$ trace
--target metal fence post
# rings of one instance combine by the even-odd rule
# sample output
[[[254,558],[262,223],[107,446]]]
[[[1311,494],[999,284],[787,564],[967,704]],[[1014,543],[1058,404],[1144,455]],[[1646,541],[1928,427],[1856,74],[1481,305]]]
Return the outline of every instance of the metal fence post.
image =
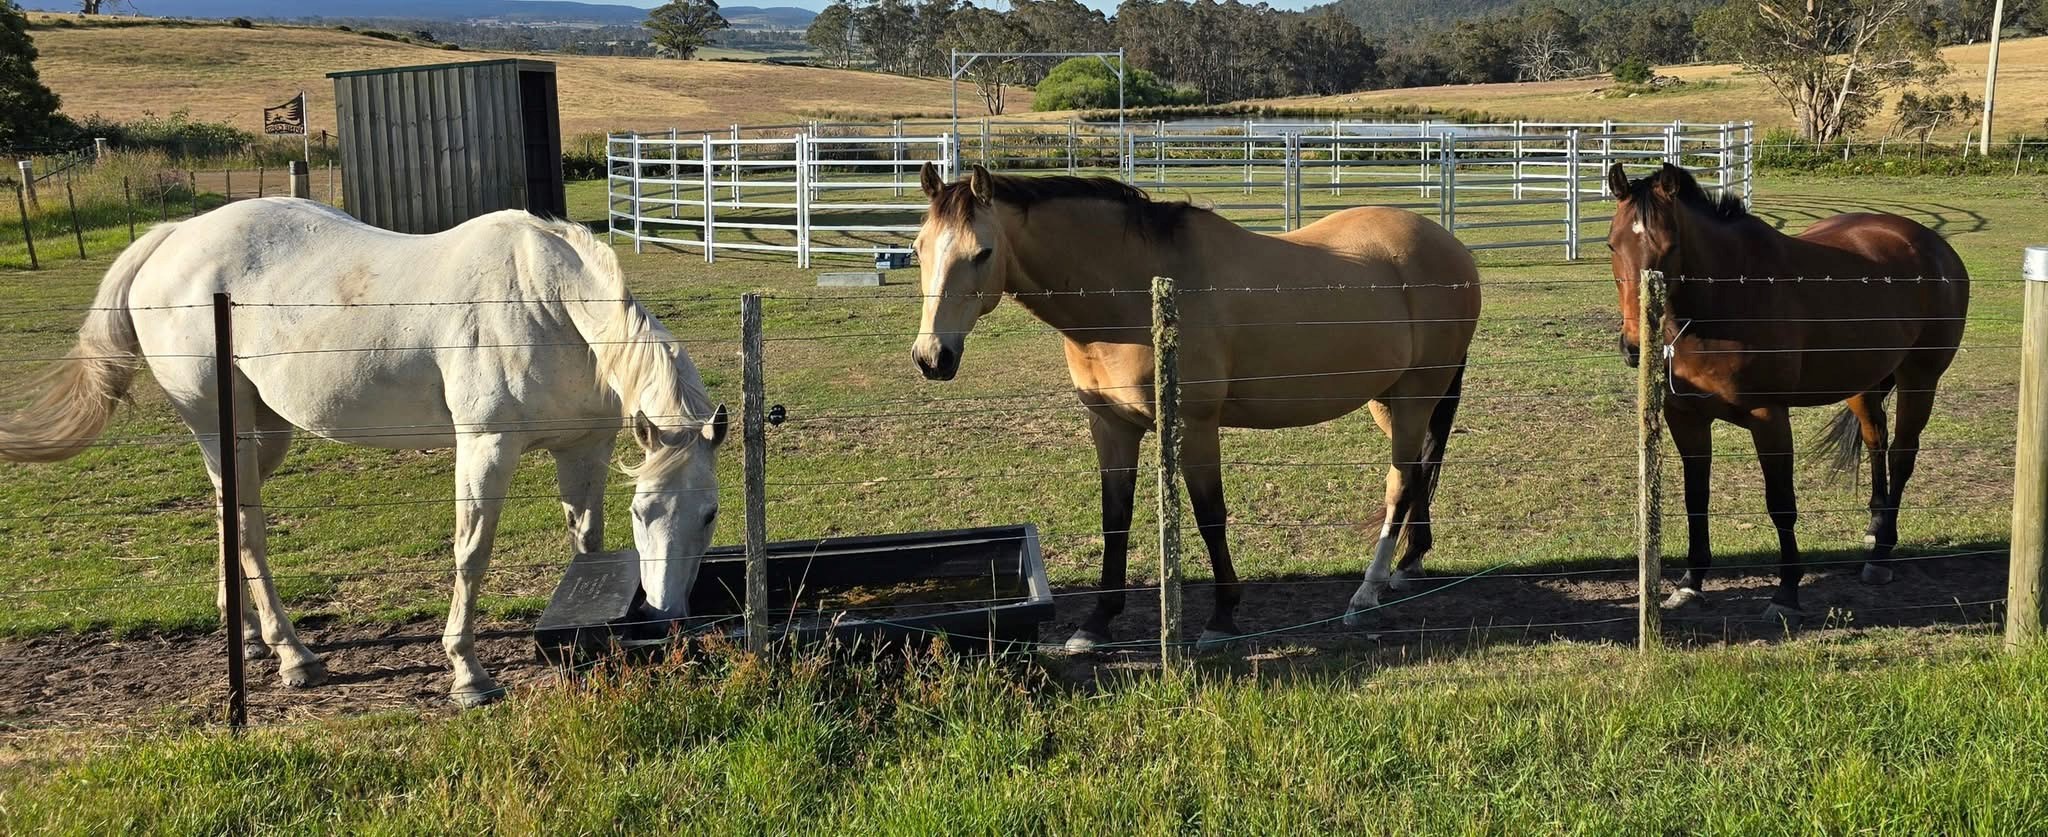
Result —
[[[2020,365],[2019,407],[2005,633],[2005,644],[2014,649],[2039,644],[2044,637],[2044,618],[2048,618],[2048,408],[2043,405],[2048,396],[2048,247],[2036,246],[2025,250],[2023,303],[2024,319]]]
[[[1683,149],[1682,122],[1674,120],[1673,124],[1665,129],[1667,162],[1675,166],[1683,167]]]
[[[743,168],[740,164],[742,159],[743,145],[739,142],[742,138],[742,128],[739,124],[735,123],[730,126],[732,145],[729,197],[734,200],[740,200],[742,195],[741,177]]]
[[[767,534],[765,484],[765,437],[766,413],[764,392],[762,312],[760,294],[749,293],[742,296],[741,321],[743,344],[743,468],[745,507],[745,594],[743,616],[748,650],[758,653],[765,649],[767,642],[766,617],[768,610],[767,575]]]
[[[637,131],[632,134],[631,144],[630,181],[634,252],[638,254],[644,252],[643,242],[642,169],[642,147],[640,135]]]
[[[1158,495],[1158,522],[1160,542],[1159,576],[1161,609],[1160,644],[1163,664],[1171,670],[1183,659],[1180,631],[1182,597],[1181,582],[1181,501],[1179,479],[1179,461],[1182,432],[1179,403],[1178,351],[1179,347],[1178,318],[1175,282],[1169,277],[1154,277],[1152,285],[1153,307],[1153,343],[1155,358],[1155,422],[1159,440]]]
[[[1724,122],[1720,128],[1717,155],[1717,182],[1724,190],[1730,185],[1732,164],[1731,155],[1731,146],[1733,141],[1732,122]]]
[[[1580,157],[1581,151],[1581,132],[1579,128],[1570,128],[1567,134],[1566,161],[1566,217],[1567,221],[1566,254],[1567,261],[1575,261],[1580,258],[1581,238],[1581,183],[1582,173]]]
[[[1513,179],[1513,200],[1524,200],[1524,164],[1523,160],[1527,146],[1522,138],[1524,131],[1524,124],[1522,120],[1517,120],[1512,123],[1512,129],[1516,137],[1511,144],[1512,153],[1514,157],[1511,167]]]
[[[669,131],[668,141],[669,145],[669,164],[666,177],[668,189],[667,194],[672,220],[680,219],[680,146],[678,129],[672,127]]]
[[[715,203],[716,184],[715,167],[716,150],[714,141],[708,132],[701,136],[702,202],[702,224],[699,235],[703,245],[703,256],[706,264],[715,263],[715,222],[716,218]]]
[[[1448,231],[1456,234],[1456,140],[1454,134],[1447,132],[1440,136],[1439,187],[1439,204],[1441,225]]]
[[[809,171],[810,167],[810,148],[807,134],[799,133],[795,138],[797,209],[796,223],[798,263],[799,269],[808,269],[810,265],[810,214],[811,208]]]
[[[1661,646],[1661,611],[1658,597],[1662,573],[1661,521],[1662,517],[1661,449],[1666,361],[1661,327],[1664,307],[1665,277],[1661,272],[1645,270],[1639,275],[1638,310],[1638,350],[1639,488],[1638,523],[1639,593],[1638,648],[1644,652]]]
[[[1752,120],[1744,125],[1743,184],[1743,196],[1746,204],[1753,198],[1754,186],[1755,128],[1755,124]]]
[[[246,723],[246,689],[243,640],[245,582],[239,560],[241,519],[238,486],[241,450],[234,407],[235,367],[232,332],[232,302],[229,293],[215,293],[213,297],[215,337],[215,366],[220,484],[220,562],[224,592],[223,611],[226,638],[228,693],[228,723],[237,733]]]
[[[892,135],[895,141],[892,145],[892,169],[893,197],[903,197],[902,166],[903,153],[906,147],[902,141],[903,137],[903,124],[901,119],[893,119],[892,124]]]

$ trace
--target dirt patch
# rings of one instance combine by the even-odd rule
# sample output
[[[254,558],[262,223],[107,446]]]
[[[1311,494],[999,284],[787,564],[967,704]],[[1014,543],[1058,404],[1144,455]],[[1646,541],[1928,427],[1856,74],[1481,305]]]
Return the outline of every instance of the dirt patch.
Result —
[[[1274,655],[1391,649],[1412,660],[1417,646],[1474,648],[1501,642],[1633,642],[1635,629],[1633,569],[1621,568],[1544,579],[1502,574],[1466,580],[1426,580],[1357,630],[1337,622],[1357,580],[1328,577],[1256,582],[1248,584],[1237,622],[1250,637],[1211,659],[1223,665]],[[0,729],[173,726],[218,719],[225,703],[223,640],[217,635],[174,635],[122,638],[100,635],[59,635],[0,644]],[[249,663],[251,723],[274,724],[385,710],[445,712],[449,675],[436,620],[389,626],[302,626],[302,635],[327,661],[331,679],[319,688],[289,690],[276,680],[273,659]],[[1802,591],[1809,635],[1845,635],[1876,627],[1964,628],[1997,620],[2006,584],[2006,558],[2001,554],[1895,563],[1898,578],[1884,587],[1861,584],[1854,564],[1810,574]],[[1667,615],[1667,633],[1675,643],[1694,646],[1772,641],[1785,636],[1777,625],[1758,618],[1776,582],[1767,568],[1719,572],[1706,587],[1711,608]],[[1123,646],[1105,653],[1056,658],[1052,668],[1064,678],[1085,681],[1104,670],[1156,664],[1156,595],[1134,590],[1115,628]],[[538,661],[525,625],[493,625],[477,646],[486,666],[515,694],[562,675]],[[1058,617],[1044,628],[1047,648],[1056,648],[1086,617],[1095,595],[1086,590],[1061,591]],[[1185,595],[1186,636],[1197,637],[1212,605],[1212,588],[1189,584]]]

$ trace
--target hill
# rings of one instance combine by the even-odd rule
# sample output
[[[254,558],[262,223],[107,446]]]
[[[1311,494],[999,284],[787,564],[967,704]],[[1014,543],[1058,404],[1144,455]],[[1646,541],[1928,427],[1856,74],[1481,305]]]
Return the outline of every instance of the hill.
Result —
[[[195,118],[229,121],[252,130],[259,125],[261,110],[306,89],[313,129],[334,128],[333,86],[324,74],[334,71],[510,57],[508,53],[442,50],[329,29],[287,26],[240,29],[223,24],[189,23],[60,26],[41,15],[32,34],[42,54],[38,64],[43,80],[64,98],[64,111],[78,118],[95,113],[119,119],[189,109]],[[557,64],[564,135],[620,129],[699,129],[736,123],[779,124],[807,115],[854,114],[885,118],[892,114],[943,114],[949,111],[949,86],[944,80],[916,79],[865,72],[750,63],[559,55],[536,56]],[[1029,110],[1029,90],[1009,93],[1013,109]],[[979,99],[962,95],[963,115],[980,116]]]
[[[302,21],[328,19],[388,18],[412,20],[549,24],[635,25],[646,19],[647,9],[611,3],[567,2],[563,0],[324,0],[320,4],[280,3],[275,0],[143,0],[135,6],[151,16],[198,19],[223,19],[242,17],[258,20]],[[770,28],[804,28],[815,14],[802,8],[729,6],[722,9],[726,19],[736,25]],[[78,3],[61,0],[29,0],[22,4],[26,9],[56,12],[75,11]]]
[[[1670,91],[1627,98],[1606,98],[1599,92],[1615,83],[1606,77],[1559,81],[1378,90],[1322,97],[1296,97],[1261,101],[1256,104],[1288,108],[1420,108],[1442,112],[1479,111],[1506,117],[1578,121],[1666,121],[1674,119],[1708,122],[1755,120],[1763,128],[1790,128],[1793,117],[1762,80],[1734,65],[1714,64],[1658,68],[1658,72],[1693,82]],[[1996,139],[2022,131],[2040,137],[2048,128],[2048,37],[2006,40],[2001,52]],[[1942,88],[1982,95],[1989,47],[1980,45],[1947,47],[1941,52],[1954,68]],[[1866,129],[1867,135],[1882,135],[1891,125],[1890,104]],[[1963,127],[1939,131],[1938,139],[1951,142],[1961,137]]]

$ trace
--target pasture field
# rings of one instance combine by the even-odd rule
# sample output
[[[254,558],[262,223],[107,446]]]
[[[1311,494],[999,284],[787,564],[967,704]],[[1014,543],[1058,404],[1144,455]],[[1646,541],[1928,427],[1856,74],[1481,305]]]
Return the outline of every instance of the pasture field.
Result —
[[[885,118],[896,112],[943,114],[949,112],[949,87],[945,81],[851,71],[714,60],[678,61],[600,56],[452,51],[321,28],[264,24],[254,29],[237,29],[223,22],[170,21],[119,25],[53,26],[51,20],[76,16],[35,15],[38,25],[31,33],[41,54],[37,66],[45,83],[63,97],[65,113],[80,119],[96,112],[117,120],[189,109],[195,119],[226,121],[254,132],[261,125],[261,111],[306,90],[311,129],[334,130],[333,82],[324,76],[333,71],[529,57],[556,63],[561,97],[560,110],[564,136],[611,130],[705,129],[732,124],[787,123],[802,114],[827,112]],[[1030,91],[1011,91],[1011,101],[1028,111]],[[968,93],[961,106],[979,116],[979,100]]]
[[[1982,557],[1910,568],[1888,589],[1814,588],[1805,603],[1832,628],[1764,649],[1737,643],[1643,660],[1599,643],[1500,644],[1478,628],[1526,625],[1515,639],[1547,637],[1544,620],[1628,617],[1635,494],[1633,376],[1615,352],[1616,303],[1604,260],[1568,264],[1541,250],[1483,254],[1486,306],[1439,497],[1432,574],[1608,573],[1602,599],[1574,598],[1552,581],[1499,577],[1430,595],[1460,605],[1441,644],[1373,646],[1329,633],[1275,636],[1208,660],[1194,683],[1072,670],[1047,659],[1012,669],[949,661],[890,667],[720,660],[586,690],[535,685],[504,707],[445,720],[405,714],[291,725],[237,742],[146,707],[98,721],[145,732],[112,743],[29,713],[1,753],[0,820],[21,830],[118,824],[198,833],[258,823],[294,830],[604,830],[619,817],[684,831],[885,830],[1168,830],[1669,832],[2023,831],[2048,825],[2048,800],[2038,792],[2048,732],[2048,656],[1998,656],[1996,639],[1968,626],[1997,612],[1959,591],[1999,590],[2009,515],[2020,261],[2048,181],[2028,178],[1823,179],[1773,176],[1759,184],[1758,212],[1792,229],[1842,209],[1905,213],[1948,234],[1977,278],[1965,348],[1946,380],[1902,520],[1901,554]],[[765,291],[768,398],[791,416],[769,434],[769,531],[775,539],[1037,522],[1067,628],[1083,613],[1101,553],[1093,457],[1055,339],[1012,303],[980,323],[956,382],[923,382],[907,357],[917,318],[913,287],[825,292],[784,259],[626,251],[622,257],[634,291],[689,345],[715,397],[738,406],[738,294]],[[17,666],[37,647],[90,648],[201,640],[214,624],[212,498],[195,448],[146,382],[100,446],[64,464],[0,468],[0,656]],[[428,627],[447,602],[450,455],[372,451],[301,439],[262,499],[272,510],[272,566],[294,615],[315,631]],[[1225,432],[1234,549],[1249,586],[1242,627],[1277,631],[1339,614],[1371,547],[1358,525],[1376,506],[1386,445],[1363,413],[1318,429]],[[548,462],[534,456],[515,482],[483,603],[495,626],[515,628],[537,611],[568,558]],[[67,348],[107,259],[0,273],[10,382]],[[1717,429],[1715,549],[1722,563],[1752,565],[1776,555],[1747,438]],[[1801,541],[1826,578],[1852,572],[1865,518],[1863,490],[1811,467],[1800,472]],[[1749,616],[1766,582],[1750,572],[1717,576],[1724,617]],[[1154,560],[1153,498],[1141,479],[1132,583],[1145,584]],[[572,186],[573,214],[602,217],[602,183]],[[629,544],[624,495],[611,497],[609,546]],[[1414,630],[1444,612],[1392,610],[1383,627]],[[93,689],[150,679],[146,667],[93,674]],[[1141,590],[1119,638],[1152,630]],[[719,463],[729,497],[739,496],[737,448]],[[726,514],[717,541],[737,541],[741,516]],[[1190,592],[1190,624],[1208,615],[1199,585]],[[1190,545],[1189,577],[1208,577],[1200,548]],[[1683,539],[1667,525],[1668,561],[1684,553]],[[1802,435],[1827,417],[1813,409],[1797,416]]]
[[[1793,116],[1761,78],[1729,63],[1657,67],[1657,72],[1696,84],[1634,97],[1608,98],[1597,92],[1616,83],[1606,77],[1567,80],[1367,91],[1320,97],[1295,97],[1259,101],[1264,106],[1328,109],[1390,107],[1437,109],[1447,112],[1473,111],[1531,119],[1571,121],[1629,120],[1664,121],[1679,118],[1699,122],[1756,121],[1761,130],[1794,127]],[[1995,140],[2014,134],[2040,136],[2048,119],[2048,38],[2007,39],[2001,47]],[[1948,47],[1940,51],[1953,69],[1940,88],[1980,96],[1984,88],[1988,49],[1987,44]],[[1863,133],[1873,140],[1890,129],[1893,119],[1890,97]],[[1965,132],[1964,125],[1938,132],[1937,141],[1956,142]]]

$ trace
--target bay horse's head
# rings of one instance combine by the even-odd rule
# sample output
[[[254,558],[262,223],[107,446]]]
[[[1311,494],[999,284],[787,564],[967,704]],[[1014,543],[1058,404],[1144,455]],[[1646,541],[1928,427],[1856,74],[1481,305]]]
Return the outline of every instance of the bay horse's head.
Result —
[[[921,170],[921,187],[931,202],[913,247],[920,265],[923,302],[920,330],[912,351],[914,361],[927,380],[949,380],[956,376],[964,349],[964,338],[980,317],[997,307],[1006,284],[1001,228],[991,207],[994,191],[992,174],[977,164],[963,182],[945,183],[934,166],[927,162]]]
[[[1609,238],[1612,271],[1616,280],[1623,322],[1620,344],[1625,359],[1632,368],[1638,362],[1638,299],[1640,275],[1646,270],[1656,270],[1671,278],[1686,275],[1689,266],[1710,253],[1688,253],[1687,242],[1692,218],[1735,218],[1748,214],[1739,196],[1729,193],[1714,197],[1685,169],[1668,163],[1649,176],[1631,182],[1621,164],[1615,163],[1608,169],[1608,190],[1616,198],[1616,212],[1610,224]]]

